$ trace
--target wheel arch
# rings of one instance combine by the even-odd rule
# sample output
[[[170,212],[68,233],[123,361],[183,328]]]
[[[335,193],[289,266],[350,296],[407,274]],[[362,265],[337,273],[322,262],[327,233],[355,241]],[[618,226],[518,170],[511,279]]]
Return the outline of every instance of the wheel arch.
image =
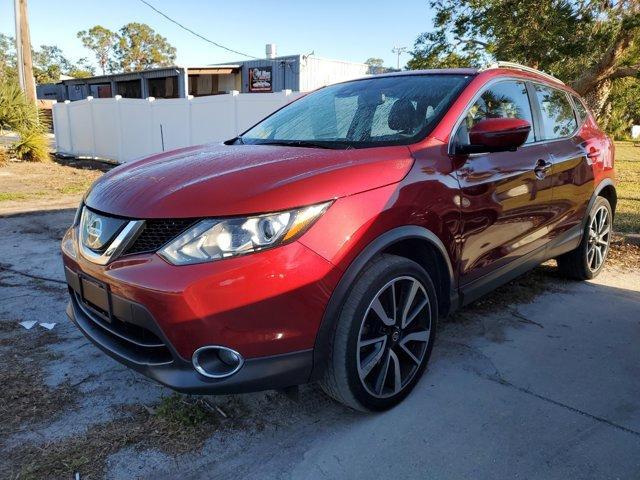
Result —
[[[610,179],[608,179],[600,183],[601,188],[597,189],[597,196],[601,196],[607,199],[611,206],[613,215],[615,216],[616,207],[617,203],[617,192],[613,183]]]
[[[331,337],[345,299],[362,270],[375,256],[386,253],[401,256],[415,261],[437,278],[433,278],[438,294],[439,312],[443,316],[458,306],[457,284],[450,258],[444,245],[435,233],[425,228],[417,226],[403,226],[387,231],[367,245],[350,264],[332,294],[326,308],[317,334],[313,352],[313,368],[310,380],[317,380],[322,374],[326,365],[327,355]]]
[[[585,215],[583,219],[582,227],[583,231],[588,221],[590,213],[597,198],[601,196],[607,199],[611,205],[613,217],[615,214],[617,202],[617,193],[614,182],[611,178],[605,178],[595,188],[587,207]]]

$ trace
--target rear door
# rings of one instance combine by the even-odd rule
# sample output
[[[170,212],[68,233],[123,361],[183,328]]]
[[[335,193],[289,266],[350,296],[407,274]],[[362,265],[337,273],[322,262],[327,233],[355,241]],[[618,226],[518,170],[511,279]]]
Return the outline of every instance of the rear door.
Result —
[[[535,98],[540,117],[541,135],[547,147],[552,167],[550,177],[554,185],[553,196],[553,205],[557,218],[553,227],[560,240],[572,235],[576,237],[581,231],[581,223],[593,191],[594,174],[592,164],[598,161],[601,145],[594,143],[594,139],[582,138],[581,131],[584,136],[589,137],[588,129],[580,129],[585,119],[577,115],[568,92],[540,83],[534,83]]]
[[[534,128],[525,144],[515,152],[505,152],[481,154],[453,155],[454,168],[461,190],[459,202],[462,222],[460,276],[460,285],[469,284],[510,264],[543,247],[549,239],[553,213],[550,209],[552,202],[552,184],[547,175],[549,164],[547,147],[538,139],[539,132]],[[454,144],[468,143],[468,129],[484,118],[520,118],[534,124],[529,91],[525,81],[507,79],[491,84],[482,91],[467,113],[452,139]]]

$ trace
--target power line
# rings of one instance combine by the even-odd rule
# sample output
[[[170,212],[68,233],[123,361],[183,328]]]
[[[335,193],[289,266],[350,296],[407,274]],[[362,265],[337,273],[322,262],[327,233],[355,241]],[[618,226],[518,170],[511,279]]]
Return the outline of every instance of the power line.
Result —
[[[253,59],[260,60],[260,58],[255,56],[250,55],[233,49],[211,40],[196,32],[167,15],[145,0],[139,0],[144,4],[171,22],[175,24],[181,28],[203,40],[217,47],[236,54]]]

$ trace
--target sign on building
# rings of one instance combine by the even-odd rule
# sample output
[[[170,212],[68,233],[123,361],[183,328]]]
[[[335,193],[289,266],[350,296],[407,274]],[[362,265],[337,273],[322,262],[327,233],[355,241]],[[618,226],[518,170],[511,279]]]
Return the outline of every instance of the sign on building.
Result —
[[[249,92],[273,92],[272,77],[272,69],[271,65],[266,67],[249,68]]]

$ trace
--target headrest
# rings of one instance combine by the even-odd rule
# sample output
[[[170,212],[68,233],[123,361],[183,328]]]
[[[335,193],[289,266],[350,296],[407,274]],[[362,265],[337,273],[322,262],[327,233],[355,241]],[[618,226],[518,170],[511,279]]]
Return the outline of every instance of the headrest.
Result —
[[[416,108],[410,100],[406,99],[398,99],[392,106],[388,118],[388,124],[390,129],[398,131],[412,131],[419,123],[419,119]]]

